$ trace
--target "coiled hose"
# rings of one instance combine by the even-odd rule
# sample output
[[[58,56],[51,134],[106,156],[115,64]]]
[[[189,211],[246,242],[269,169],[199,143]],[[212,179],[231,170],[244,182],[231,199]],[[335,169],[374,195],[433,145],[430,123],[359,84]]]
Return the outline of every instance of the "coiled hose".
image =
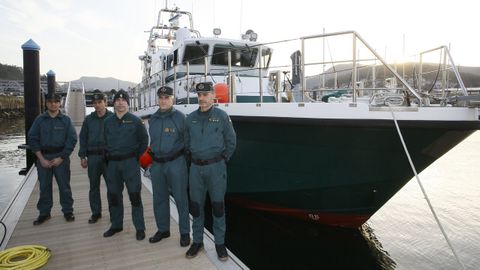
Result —
[[[0,270],[8,269],[11,270],[18,269],[27,270],[31,270],[38,269],[46,264],[51,255],[51,251],[47,248],[43,246],[37,245],[26,245],[10,248],[0,252]]]

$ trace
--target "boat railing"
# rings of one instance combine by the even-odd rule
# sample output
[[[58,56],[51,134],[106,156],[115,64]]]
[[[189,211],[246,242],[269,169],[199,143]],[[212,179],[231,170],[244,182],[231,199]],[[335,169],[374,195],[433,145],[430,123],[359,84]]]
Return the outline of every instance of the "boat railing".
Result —
[[[410,104],[410,100],[419,106],[430,106],[430,100],[433,95],[430,91],[424,91],[421,86],[423,76],[435,71],[422,71],[422,57],[420,61],[420,71],[411,81],[418,84],[417,88],[411,86],[403,73],[402,77],[397,71],[397,67],[389,64],[355,31],[340,32],[323,34],[292,39],[244,46],[243,50],[250,50],[257,49],[256,61],[254,66],[241,66],[239,62],[233,63],[233,51],[239,49],[232,44],[232,49],[221,52],[228,60],[228,64],[221,66],[212,64],[212,58],[217,54],[205,54],[195,59],[190,58],[189,61],[173,61],[168,69],[164,69],[151,75],[141,83],[147,88],[138,90],[154,92],[159,86],[173,82],[174,90],[181,85],[187,93],[186,102],[190,104],[190,97],[196,83],[203,81],[211,81],[216,83],[220,80],[228,85],[229,95],[229,102],[236,102],[237,90],[241,77],[257,78],[258,82],[256,86],[250,82],[248,86],[252,93],[257,93],[260,103],[264,102],[264,95],[275,95],[277,102],[287,101],[292,102],[318,102],[319,98],[340,89],[350,96],[350,106],[356,106],[359,97],[369,96],[373,100],[387,92],[394,96],[404,95],[405,104]],[[324,55],[318,58],[318,52],[326,47],[330,48],[328,40],[334,37],[341,37],[347,40],[348,45],[343,47],[337,46],[335,51],[343,49],[344,53],[336,56],[334,60],[330,51],[330,60]],[[445,45],[441,47],[420,53],[421,55],[436,50],[443,50],[444,58],[447,59],[460,85],[463,95],[469,95],[449,52]],[[295,53],[290,56],[291,63],[282,58],[273,58],[265,60],[263,47],[270,51],[285,51],[286,48]],[[384,68],[384,81],[379,83],[375,75],[378,68]],[[359,73],[369,73],[371,69],[371,82],[367,81],[364,75],[360,76]],[[443,74],[447,73],[446,59],[443,64]],[[446,95],[442,94],[443,105],[445,105]],[[334,81],[330,86],[326,85],[328,81]],[[444,86],[444,93],[448,92],[448,87]],[[292,81],[288,76],[289,71],[292,75]],[[370,105],[380,106],[371,102]],[[325,66],[331,67],[326,71]],[[235,61],[239,61],[236,55]]]
[[[429,71],[432,72],[437,72],[437,75],[441,70],[442,74],[441,86],[442,92],[442,96],[444,99],[446,95],[446,91],[448,88],[448,75],[447,70],[453,70],[454,74],[462,92],[464,96],[468,96],[469,94],[461,77],[457,66],[456,66],[448,48],[445,46],[439,46],[441,47],[434,48],[429,50],[423,51],[419,54],[419,59],[420,57],[419,63],[418,84],[418,88],[421,93],[422,89],[422,81],[423,75],[429,74],[427,72],[423,72],[423,61],[424,55],[430,53],[438,51],[440,52],[440,56],[439,67],[437,71]]]

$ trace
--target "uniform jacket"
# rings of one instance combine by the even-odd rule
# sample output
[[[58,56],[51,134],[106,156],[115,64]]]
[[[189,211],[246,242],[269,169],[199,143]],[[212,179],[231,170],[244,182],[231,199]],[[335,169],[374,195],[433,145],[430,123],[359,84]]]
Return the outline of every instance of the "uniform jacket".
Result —
[[[63,147],[63,149],[58,156],[64,158],[64,159],[70,156],[77,142],[77,136],[70,118],[66,115],[60,112],[59,112],[57,116],[53,118],[46,112],[38,116],[37,116],[28,133],[28,143],[32,151],[35,152],[45,149]]]
[[[198,109],[187,116],[186,122],[185,141],[186,147],[191,153],[193,159],[212,159],[223,155],[226,160],[229,160],[235,150],[236,144],[236,135],[231,121],[227,113],[214,106],[208,112],[202,112]]]
[[[185,114],[173,108],[167,112],[162,112],[158,111],[152,115],[149,121],[150,147],[156,157],[166,157],[176,153],[184,148]]]
[[[79,140],[80,148],[78,154],[79,157],[83,159],[87,156],[87,150],[96,150],[100,149],[105,148],[104,129],[104,120],[113,114],[111,111],[107,110],[104,116],[100,118],[95,111],[86,117],[82,125],[81,130],[79,134]]]
[[[108,155],[118,155],[127,154],[136,151],[137,157],[141,156],[148,146],[148,135],[145,127],[141,119],[127,111],[127,113],[120,119],[114,114],[108,117],[104,121],[104,133],[107,151]]]

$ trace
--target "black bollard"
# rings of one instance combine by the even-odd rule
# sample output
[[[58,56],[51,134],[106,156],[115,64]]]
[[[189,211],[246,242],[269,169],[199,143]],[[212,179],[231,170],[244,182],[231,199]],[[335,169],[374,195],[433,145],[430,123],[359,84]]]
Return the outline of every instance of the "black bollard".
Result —
[[[24,86],[24,96],[25,118],[25,130],[26,144],[28,144],[28,132],[35,119],[40,113],[41,104],[40,103],[40,78],[39,55],[40,47],[31,39],[21,46],[23,53]],[[32,151],[27,147],[27,171],[29,170],[35,161],[35,157]]]
[[[55,93],[56,75],[54,71],[50,70],[47,73],[47,82],[48,94]]]
[[[49,70],[46,75],[47,75],[47,92],[48,94],[57,92],[56,91],[56,75],[54,71],[50,70]],[[44,106],[41,106],[42,110],[42,113],[46,111],[47,110],[46,106],[45,97],[44,95],[41,95],[41,104],[44,104]]]

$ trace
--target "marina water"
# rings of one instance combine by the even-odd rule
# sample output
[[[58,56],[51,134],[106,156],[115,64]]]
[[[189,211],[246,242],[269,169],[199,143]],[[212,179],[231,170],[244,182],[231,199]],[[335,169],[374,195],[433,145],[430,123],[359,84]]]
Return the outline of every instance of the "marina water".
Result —
[[[432,215],[416,180],[414,178],[386,204],[359,230],[335,228],[313,225],[309,225],[283,218],[236,208],[230,205],[227,206],[227,246],[247,265],[253,269],[430,269],[460,269],[453,256]],[[437,213],[460,259],[467,269],[480,269],[480,132],[476,132],[421,173],[420,178]],[[18,175],[18,171],[25,166],[24,152],[16,147],[24,142],[24,120],[1,120],[0,127],[0,213],[8,203],[23,177]],[[147,233],[152,234],[155,228],[147,228]],[[377,169],[372,164],[372,170]]]

